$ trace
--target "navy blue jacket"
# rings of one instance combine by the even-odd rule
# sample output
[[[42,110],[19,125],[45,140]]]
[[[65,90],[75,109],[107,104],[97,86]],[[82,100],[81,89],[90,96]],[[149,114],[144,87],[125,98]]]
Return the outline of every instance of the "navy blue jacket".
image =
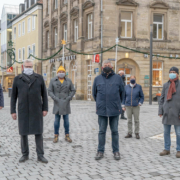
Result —
[[[143,104],[144,100],[144,96],[141,85],[137,84],[133,87],[129,86],[131,85],[126,85],[125,90],[125,99],[124,97],[123,105],[128,106],[134,106],[134,107],[139,105],[139,103]]]
[[[123,83],[121,77],[113,72],[108,75],[103,72],[102,73],[102,74],[96,77],[94,81],[92,93],[93,96],[95,101],[96,101],[96,111],[97,115],[110,117],[111,116],[116,116],[120,115],[122,110],[121,105],[122,100],[123,102],[124,94],[124,88]]]

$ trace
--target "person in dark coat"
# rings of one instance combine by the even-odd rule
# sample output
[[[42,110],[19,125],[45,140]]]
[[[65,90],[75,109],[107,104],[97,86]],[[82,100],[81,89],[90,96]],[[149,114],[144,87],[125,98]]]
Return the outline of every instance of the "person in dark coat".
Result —
[[[124,99],[123,104],[122,106],[124,111],[127,110],[128,124],[128,133],[126,137],[124,138],[132,138],[132,132],[133,134],[132,125],[132,116],[134,116],[135,127],[135,131],[136,139],[140,139],[139,130],[140,123],[139,119],[140,111],[140,106],[143,104],[144,100],[144,96],[143,91],[141,85],[137,84],[136,81],[136,77],[132,75],[130,78],[130,84],[126,85],[125,90],[125,95]]]
[[[162,119],[162,123],[164,126],[164,149],[160,154],[160,156],[170,155],[171,139],[170,135],[171,131],[171,126],[174,125],[174,127],[176,135],[176,145],[177,143],[176,150],[177,150],[176,157],[179,158],[180,158],[180,88],[179,73],[179,69],[176,67],[172,67],[169,71],[169,80],[163,86],[159,106],[159,110],[158,114],[160,117],[164,117]]]
[[[35,135],[36,145],[36,150],[38,158],[38,161],[45,163],[49,163],[48,162],[44,157],[43,140],[43,116],[46,116],[48,111],[48,101],[46,87],[42,76],[33,72],[33,62],[30,60],[25,60],[24,63],[24,69],[23,73],[15,77],[14,80],[12,89],[11,102],[11,114],[13,119],[15,120],[17,119],[16,108],[16,103],[18,99],[18,119],[19,133],[21,136],[21,150],[23,155],[20,159],[19,162],[24,162],[29,159],[28,135]]]
[[[57,75],[56,77],[51,79],[49,86],[48,91],[49,96],[54,100],[53,114],[55,114],[54,129],[54,143],[57,143],[58,141],[59,132],[61,115],[63,116],[64,121],[65,135],[65,139],[66,141],[71,143],[72,141],[72,140],[69,135],[69,115],[71,112],[70,106],[70,102],[75,94],[76,91],[72,82],[70,79],[65,77],[66,73],[64,72],[66,72],[63,66],[60,66],[58,70],[57,71]]]
[[[1,84],[0,85],[0,111],[4,106],[4,101],[3,90]],[[0,147],[1,147],[1,146],[0,145]]]
[[[95,158],[96,160],[100,160],[104,156],[106,132],[108,124],[108,118],[109,120],[109,124],[111,129],[112,137],[112,146],[115,160],[119,160],[120,159],[119,146],[119,139],[118,126],[119,116],[122,112],[121,103],[123,101],[124,95],[124,87],[123,82],[120,76],[115,74],[112,66],[111,61],[106,60],[103,62],[102,73],[102,74],[96,77],[94,81],[93,88],[93,92],[92,94],[96,103],[96,112],[98,116],[99,130],[99,143],[97,153]]]
[[[118,71],[120,72],[118,73],[122,79],[122,80],[124,84],[124,88],[126,86],[125,79],[125,75],[123,70],[120,70],[122,71]],[[125,112],[126,111],[122,110],[121,117],[121,119],[126,120],[128,119],[124,116]]]

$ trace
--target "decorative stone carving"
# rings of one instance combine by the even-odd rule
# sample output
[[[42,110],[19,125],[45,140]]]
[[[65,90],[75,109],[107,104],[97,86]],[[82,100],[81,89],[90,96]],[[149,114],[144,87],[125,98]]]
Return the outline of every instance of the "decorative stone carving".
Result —
[[[68,16],[67,12],[64,12],[60,14],[60,20],[63,21],[67,21]]]
[[[47,27],[49,27],[49,21],[47,21],[49,20],[45,21],[44,25],[45,29]]]
[[[118,5],[129,6],[133,6],[137,7],[138,6],[138,2],[137,4],[134,0],[117,0],[119,1],[115,3]]]
[[[51,23],[53,25],[57,25],[58,23],[58,19],[54,17],[53,16]]]
[[[72,8],[72,10],[70,11],[70,15],[73,16],[78,16],[79,12],[79,8],[77,7],[76,7]]]
[[[87,0],[84,4],[83,2],[82,8],[83,6],[83,10],[87,9],[94,6],[96,4],[91,0]]]
[[[169,9],[169,5],[164,2],[160,1],[157,1],[153,3],[150,5],[150,8],[159,9]]]

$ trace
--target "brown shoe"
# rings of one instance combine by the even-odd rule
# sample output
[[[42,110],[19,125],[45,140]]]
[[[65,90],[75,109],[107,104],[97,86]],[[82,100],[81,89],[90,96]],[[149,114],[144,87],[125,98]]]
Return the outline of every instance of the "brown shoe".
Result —
[[[53,143],[57,143],[58,141],[58,136],[60,135],[55,135],[54,138]]]
[[[163,156],[171,154],[170,153],[170,151],[166,150],[164,150],[158,155]]]
[[[176,156],[178,158],[180,158],[180,151],[177,151]]]
[[[126,137],[125,135],[125,138],[132,138],[132,135],[128,133]]]
[[[69,134],[66,134],[65,139],[67,142],[71,143],[72,141],[69,136]]]
[[[139,133],[136,133],[136,139],[140,139]]]

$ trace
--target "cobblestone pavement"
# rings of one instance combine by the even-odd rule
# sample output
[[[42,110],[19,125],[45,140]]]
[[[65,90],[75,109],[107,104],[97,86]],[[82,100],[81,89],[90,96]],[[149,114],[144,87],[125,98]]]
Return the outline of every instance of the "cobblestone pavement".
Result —
[[[111,134],[109,128],[107,132],[105,158],[99,161],[95,161],[94,157],[97,151],[98,129],[97,116],[95,113],[95,102],[79,101],[72,101],[72,113],[70,116],[70,132],[73,143],[70,144],[64,141],[64,134],[63,121],[61,121],[60,136],[60,140],[57,144],[53,144],[53,127],[54,115],[52,115],[52,101],[49,101],[50,111],[44,121],[44,140],[45,156],[49,161],[48,165],[37,162],[35,147],[34,136],[29,136],[30,154],[30,160],[24,163],[18,163],[19,158],[21,157],[20,142],[20,138],[18,132],[17,121],[13,121],[10,115],[10,108],[9,104],[10,100],[5,93],[5,108],[0,111],[0,145],[0,180],[9,179],[22,180],[35,179],[43,180],[47,179],[74,180],[115,180],[113,179],[122,180],[149,180],[180,179],[180,161],[175,156],[176,150],[175,141],[172,142],[171,155],[164,157],[160,157],[159,152],[163,150],[163,140],[156,138],[149,138],[163,133],[163,128],[161,123],[161,119],[157,116],[157,105],[150,106],[146,104],[141,107],[140,123],[141,131],[141,139],[138,140],[133,137],[132,139],[125,139],[124,137],[127,132],[127,121],[123,120],[119,120],[120,149],[121,157],[121,161],[115,161],[113,157],[111,146]]]

